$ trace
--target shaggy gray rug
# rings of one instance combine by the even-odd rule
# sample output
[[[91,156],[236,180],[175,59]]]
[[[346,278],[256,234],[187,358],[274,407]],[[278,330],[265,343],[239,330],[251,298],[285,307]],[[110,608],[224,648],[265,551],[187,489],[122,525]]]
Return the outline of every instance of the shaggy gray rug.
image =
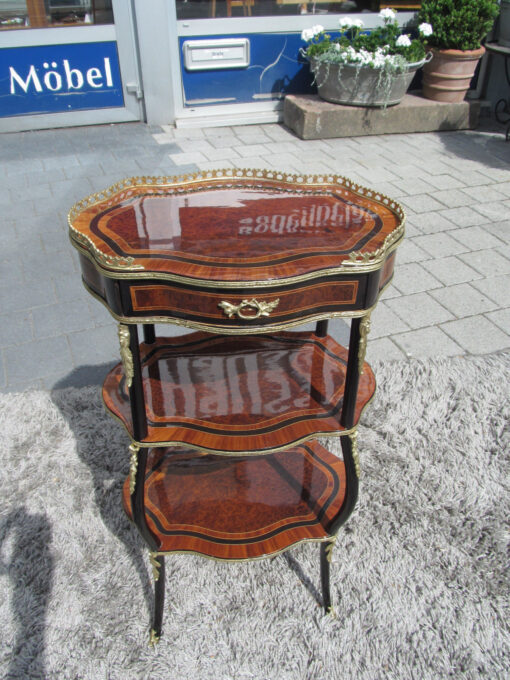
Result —
[[[3,678],[117,678],[249,680],[488,678],[506,678],[510,661],[507,564],[510,354],[451,359],[432,362],[386,363],[375,366],[379,386],[377,396],[365,414],[359,437],[362,471],[359,503],[333,550],[332,589],[337,618],[324,616],[320,607],[318,545],[306,545],[271,559],[239,564],[222,563],[179,554],[167,559],[167,600],[163,637],[155,652],[147,647],[147,635],[152,597],[147,552],[120,508],[121,485],[128,469],[127,439],[120,426],[105,415],[97,388],[5,395],[0,398],[2,491],[0,525],[0,619],[2,623],[0,662]]]

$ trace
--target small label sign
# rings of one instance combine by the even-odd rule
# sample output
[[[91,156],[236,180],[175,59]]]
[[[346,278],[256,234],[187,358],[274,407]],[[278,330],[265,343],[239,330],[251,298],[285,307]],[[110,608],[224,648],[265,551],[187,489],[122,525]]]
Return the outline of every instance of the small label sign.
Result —
[[[0,49],[0,117],[124,106],[122,87],[116,42],[103,42],[11,48]]]

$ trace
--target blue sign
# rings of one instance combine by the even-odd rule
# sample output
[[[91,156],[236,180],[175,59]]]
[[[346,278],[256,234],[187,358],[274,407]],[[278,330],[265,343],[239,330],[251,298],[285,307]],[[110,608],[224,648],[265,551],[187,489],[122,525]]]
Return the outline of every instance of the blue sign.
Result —
[[[124,107],[124,102],[116,41],[22,47],[0,49],[0,117],[115,107]]]
[[[232,37],[248,38],[250,43],[250,65],[245,68],[188,71],[182,65],[182,76],[185,99],[185,105],[194,107],[202,105],[248,102],[270,100],[288,94],[307,94],[316,91],[308,62],[300,53],[300,47],[306,47],[299,34],[269,33],[267,34],[244,34],[224,36],[208,36],[207,39],[215,38]],[[201,40],[199,35],[180,38],[181,53],[184,40]]]

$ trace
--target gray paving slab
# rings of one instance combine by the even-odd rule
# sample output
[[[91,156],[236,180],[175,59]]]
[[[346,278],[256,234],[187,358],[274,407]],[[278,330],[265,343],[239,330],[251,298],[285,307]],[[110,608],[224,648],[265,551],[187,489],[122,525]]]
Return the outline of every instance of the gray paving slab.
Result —
[[[493,310],[499,306],[475,287],[477,282],[473,282],[473,285],[469,283],[463,283],[442,288],[430,291],[431,296],[458,318],[467,317],[479,314]]]
[[[466,353],[462,346],[458,344],[439,328],[435,326],[432,326],[392,336],[392,340],[399,346],[408,358],[430,358],[452,356],[459,356]]]
[[[453,285],[464,282],[473,280],[478,278],[482,278],[482,274],[464,262],[456,256],[452,256],[428,261],[421,264],[438,280],[445,285]]]
[[[388,307],[412,329],[416,329],[424,327],[435,326],[446,321],[454,319],[454,315],[427,293],[418,293],[413,295],[406,295],[386,301],[384,304]],[[394,335],[392,334],[399,331],[396,329],[388,335]]]
[[[510,273],[510,260],[502,254],[497,249],[493,248],[492,249],[480,250],[466,254],[459,255],[460,259],[480,273],[485,277],[501,275]]]
[[[510,335],[510,307],[505,308],[497,310],[497,311],[485,314],[485,316],[508,335]]]
[[[8,314],[0,314],[0,348],[15,346],[21,343],[31,342],[34,338],[32,315],[31,310],[16,310]]]
[[[61,336],[55,338],[41,339],[12,347],[7,347],[2,350],[8,385],[14,385],[18,383],[25,383],[42,378],[57,372],[66,372],[73,363],[69,345],[65,336]]]
[[[471,316],[471,317],[445,323],[441,325],[441,329],[469,353],[474,354],[482,354],[499,351],[510,347],[510,336],[484,316],[481,315]]]

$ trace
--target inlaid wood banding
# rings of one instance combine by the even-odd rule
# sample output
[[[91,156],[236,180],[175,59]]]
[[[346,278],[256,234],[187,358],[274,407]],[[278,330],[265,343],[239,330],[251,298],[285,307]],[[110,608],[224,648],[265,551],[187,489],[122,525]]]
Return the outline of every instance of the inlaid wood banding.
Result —
[[[145,486],[146,520],[150,530],[159,542],[159,552],[194,551],[213,558],[237,560],[254,559],[279,552],[301,541],[326,539],[329,535],[329,528],[341,510],[346,491],[345,464],[314,441],[290,450],[259,457],[229,458],[178,449],[150,449]],[[124,508],[130,518],[129,483],[126,479],[123,494]]]

